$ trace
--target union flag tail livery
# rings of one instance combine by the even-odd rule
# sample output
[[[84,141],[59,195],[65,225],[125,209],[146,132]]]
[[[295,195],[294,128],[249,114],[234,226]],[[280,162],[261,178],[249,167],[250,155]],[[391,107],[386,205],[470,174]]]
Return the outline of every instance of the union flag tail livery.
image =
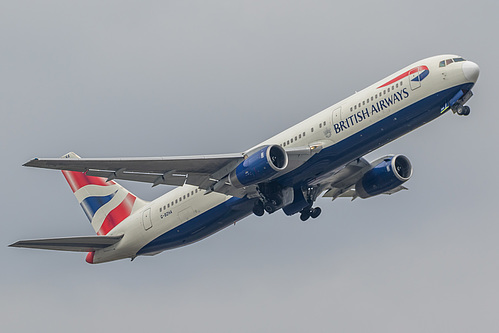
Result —
[[[313,206],[321,195],[332,200],[342,197],[365,199],[382,194],[393,194],[407,189],[404,185],[411,177],[413,170],[411,161],[402,154],[383,156],[369,163],[363,156],[437,118],[449,113],[465,116],[471,112],[467,104],[480,71],[478,65],[457,55],[439,55],[418,61],[402,69],[280,133],[244,151],[231,154],[135,158],[80,158],[72,152],[61,158],[35,158],[27,162],[24,166],[61,170],[98,236],[24,240],[10,245],[16,247],[88,252],[86,261],[93,264],[140,256],[152,255],[199,241],[252,214],[260,216],[282,210],[288,216],[297,214],[302,221],[318,218],[322,209]],[[119,179],[159,185],[169,185],[177,187],[149,203],[141,200],[112,180]],[[242,132],[245,124],[237,124]]]
[[[106,235],[115,227],[125,219],[144,206],[146,202],[140,199],[117,183],[111,180],[105,178],[89,176],[82,172],[68,171],[62,171],[62,172],[75,196],[86,215],[90,221],[93,228],[98,235]],[[64,155],[64,158],[81,158],[72,152]]]

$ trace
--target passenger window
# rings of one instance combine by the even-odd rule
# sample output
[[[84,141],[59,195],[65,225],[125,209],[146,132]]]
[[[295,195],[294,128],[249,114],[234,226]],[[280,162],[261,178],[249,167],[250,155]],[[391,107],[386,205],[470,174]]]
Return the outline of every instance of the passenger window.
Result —
[[[306,133],[304,132],[303,132],[303,136],[304,138]]]
[[[178,199],[175,199],[175,204],[179,203],[178,202]]]
[[[182,201],[182,197],[180,197],[179,200],[180,203]]]
[[[390,87],[388,87],[387,90],[387,92],[390,92]]]
[[[169,202],[167,205],[168,209],[170,206]]]
[[[296,142],[298,138],[296,137],[298,136],[295,136],[295,140]]]
[[[312,132],[314,132],[314,128],[312,126],[311,131]]]
[[[322,128],[322,123],[320,123],[319,126],[319,128]]]
[[[288,141],[287,139],[287,145],[291,144],[290,143],[289,139]]]
[[[187,193],[187,198],[191,197],[190,196],[190,193]]]
[[[386,94],[386,90],[384,90],[383,93],[384,96]]]
[[[325,122],[324,120],[323,125],[326,126],[326,121]]]
[[[302,136],[300,133],[298,137],[300,140]]]
[[[357,105],[355,105],[354,108],[355,111],[357,109]]]
[[[365,105],[365,101],[364,102],[363,100],[362,105]]]
[[[283,144],[284,148],[286,145],[285,141]]]
[[[291,138],[290,142],[293,143],[293,138]]]
[[[350,109],[351,113],[353,110],[352,106]]]
[[[162,212],[162,208],[160,206],[159,211],[160,212]]]
[[[373,99],[375,98],[371,97],[371,101],[375,100]]]

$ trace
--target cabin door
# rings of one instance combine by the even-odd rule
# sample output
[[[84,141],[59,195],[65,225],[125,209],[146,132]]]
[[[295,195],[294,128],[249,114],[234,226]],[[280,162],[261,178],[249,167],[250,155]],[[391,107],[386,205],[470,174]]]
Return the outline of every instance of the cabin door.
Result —
[[[151,210],[152,209],[147,209],[147,210],[143,212],[142,219],[144,229],[147,230],[151,228],[152,228]]]
[[[417,88],[421,87],[421,72],[420,67],[413,68],[415,69],[410,70],[408,76],[411,89],[414,90],[419,89]]]

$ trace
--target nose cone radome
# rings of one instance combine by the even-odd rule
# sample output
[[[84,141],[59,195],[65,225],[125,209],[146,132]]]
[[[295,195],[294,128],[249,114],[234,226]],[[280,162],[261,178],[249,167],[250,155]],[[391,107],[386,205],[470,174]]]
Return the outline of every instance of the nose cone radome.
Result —
[[[469,61],[467,61],[463,63],[462,68],[463,73],[466,78],[467,79],[473,82],[476,82],[478,78],[480,70],[478,65],[476,63]]]

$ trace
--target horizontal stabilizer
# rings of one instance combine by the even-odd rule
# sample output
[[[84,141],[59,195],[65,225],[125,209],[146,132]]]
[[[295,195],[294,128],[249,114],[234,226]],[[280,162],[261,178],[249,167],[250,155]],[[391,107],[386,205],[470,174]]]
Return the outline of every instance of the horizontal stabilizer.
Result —
[[[91,252],[108,247],[118,242],[124,235],[119,236],[92,236],[72,237],[48,239],[26,240],[19,241],[8,246],[12,247],[29,248],[51,250],[82,252]]]

